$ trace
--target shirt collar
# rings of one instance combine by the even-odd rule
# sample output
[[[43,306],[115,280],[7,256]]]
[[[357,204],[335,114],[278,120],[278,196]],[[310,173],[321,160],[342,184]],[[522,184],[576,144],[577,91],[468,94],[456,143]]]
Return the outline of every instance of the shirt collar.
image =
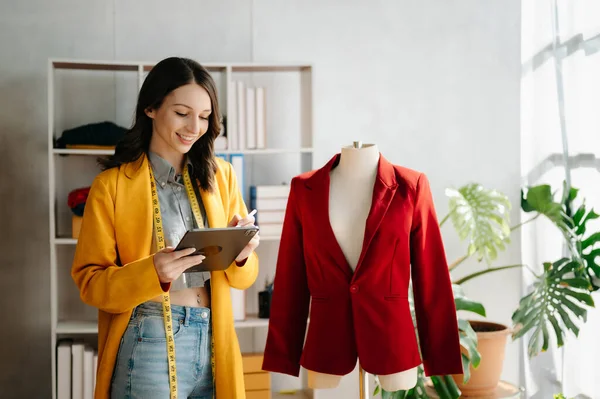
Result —
[[[175,172],[175,168],[167,161],[154,152],[149,151],[148,156],[151,163],[154,175],[157,180],[162,184],[168,182],[177,183],[177,177]],[[193,172],[193,165],[189,157],[186,157],[186,161],[191,175]]]

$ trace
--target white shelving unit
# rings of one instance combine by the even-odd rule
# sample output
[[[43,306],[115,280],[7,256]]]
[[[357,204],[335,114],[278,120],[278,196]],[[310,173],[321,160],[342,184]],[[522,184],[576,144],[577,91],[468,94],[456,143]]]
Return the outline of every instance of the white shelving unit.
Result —
[[[114,150],[73,149],[55,148],[55,142],[64,130],[91,123],[110,120],[125,128],[130,126],[138,92],[148,71],[154,66],[153,62],[97,60],[50,59],[48,63],[48,131],[50,282],[51,341],[52,355],[52,398],[56,399],[56,348],[58,340],[64,338],[82,339],[88,342],[97,342],[97,310],[82,303],[77,290],[70,276],[71,262],[77,242],[70,232],[70,214],[66,200],[70,190],[91,185],[94,176],[101,171],[95,164],[96,157],[110,155]],[[267,88],[267,149],[217,150],[220,154],[244,154],[245,164],[244,193],[252,184],[279,184],[302,172],[313,169],[312,82],[312,67],[306,64],[242,63],[202,63],[211,73],[216,81],[222,113],[229,116],[235,107],[233,82],[239,80]],[[238,334],[250,330],[255,345],[263,345],[269,320],[256,318],[257,306],[256,297],[266,276],[273,277],[279,241],[278,236],[262,236],[259,251],[261,271],[255,285],[246,291],[248,318],[235,323]],[[302,386],[295,397],[305,397]],[[257,329],[262,331],[262,337],[254,337]],[[297,96],[288,94],[291,86]]]
[[[313,148],[301,148],[299,149],[265,149],[243,150],[218,150],[218,153],[225,154],[260,155],[286,154],[301,153],[313,153]],[[86,150],[80,149],[53,149],[53,154],[64,155],[92,155],[96,156],[105,155],[110,155],[115,152],[111,150],[98,150],[90,149]]]

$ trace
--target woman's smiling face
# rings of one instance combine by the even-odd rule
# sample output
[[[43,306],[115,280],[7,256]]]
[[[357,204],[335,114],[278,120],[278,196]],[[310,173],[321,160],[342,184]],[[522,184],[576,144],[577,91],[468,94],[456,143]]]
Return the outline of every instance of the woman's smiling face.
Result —
[[[198,139],[207,132],[209,124],[208,118],[211,113],[211,102],[208,92],[201,86],[195,83],[191,83],[177,88],[167,95],[158,109],[149,109],[145,112],[153,121],[152,148],[166,159],[173,161],[175,157],[180,157],[187,153]]]

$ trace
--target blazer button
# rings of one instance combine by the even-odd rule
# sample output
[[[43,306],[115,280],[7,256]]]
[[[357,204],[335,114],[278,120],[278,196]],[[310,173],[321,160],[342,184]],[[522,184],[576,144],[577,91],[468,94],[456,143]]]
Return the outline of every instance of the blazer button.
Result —
[[[358,285],[354,284],[352,286],[351,284],[350,291],[352,293],[356,293],[360,290],[359,289]]]

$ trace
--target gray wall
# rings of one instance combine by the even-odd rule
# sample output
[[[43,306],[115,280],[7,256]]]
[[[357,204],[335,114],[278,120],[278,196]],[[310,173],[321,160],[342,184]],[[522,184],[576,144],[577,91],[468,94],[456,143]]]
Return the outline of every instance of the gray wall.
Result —
[[[431,181],[438,211],[442,215],[448,210],[443,188],[476,181],[508,193],[515,204],[514,219],[518,219],[519,157],[520,1],[473,1],[286,1],[112,1],[92,0],[18,1],[1,0],[0,7],[0,218],[3,222],[0,290],[3,294],[0,315],[5,326],[0,333],[0,390],[3,398],[50,396],[50,369],[48,204],[46,67],[48,57],[133,60],[156,60],[171,55],[186,55],[201,61],[267,61],[311,63],[315,66],[314,87],[315,165],[321,165],[343,146],[356,139],[377,143],[388,160],[426,172]],[[519,272],[505,273],[488,277],[466,287],[469,295],[486,303],[489,319],[508,323],[519,298]],[[508,347],[503,379],[518,381],[518,352],[515,344]],[[464,248],[450,227],[444,229],[449,259],[460,256]],[[519,263],[518,236],[501,261]],[[465,273],[475,265],[465,265]]]

